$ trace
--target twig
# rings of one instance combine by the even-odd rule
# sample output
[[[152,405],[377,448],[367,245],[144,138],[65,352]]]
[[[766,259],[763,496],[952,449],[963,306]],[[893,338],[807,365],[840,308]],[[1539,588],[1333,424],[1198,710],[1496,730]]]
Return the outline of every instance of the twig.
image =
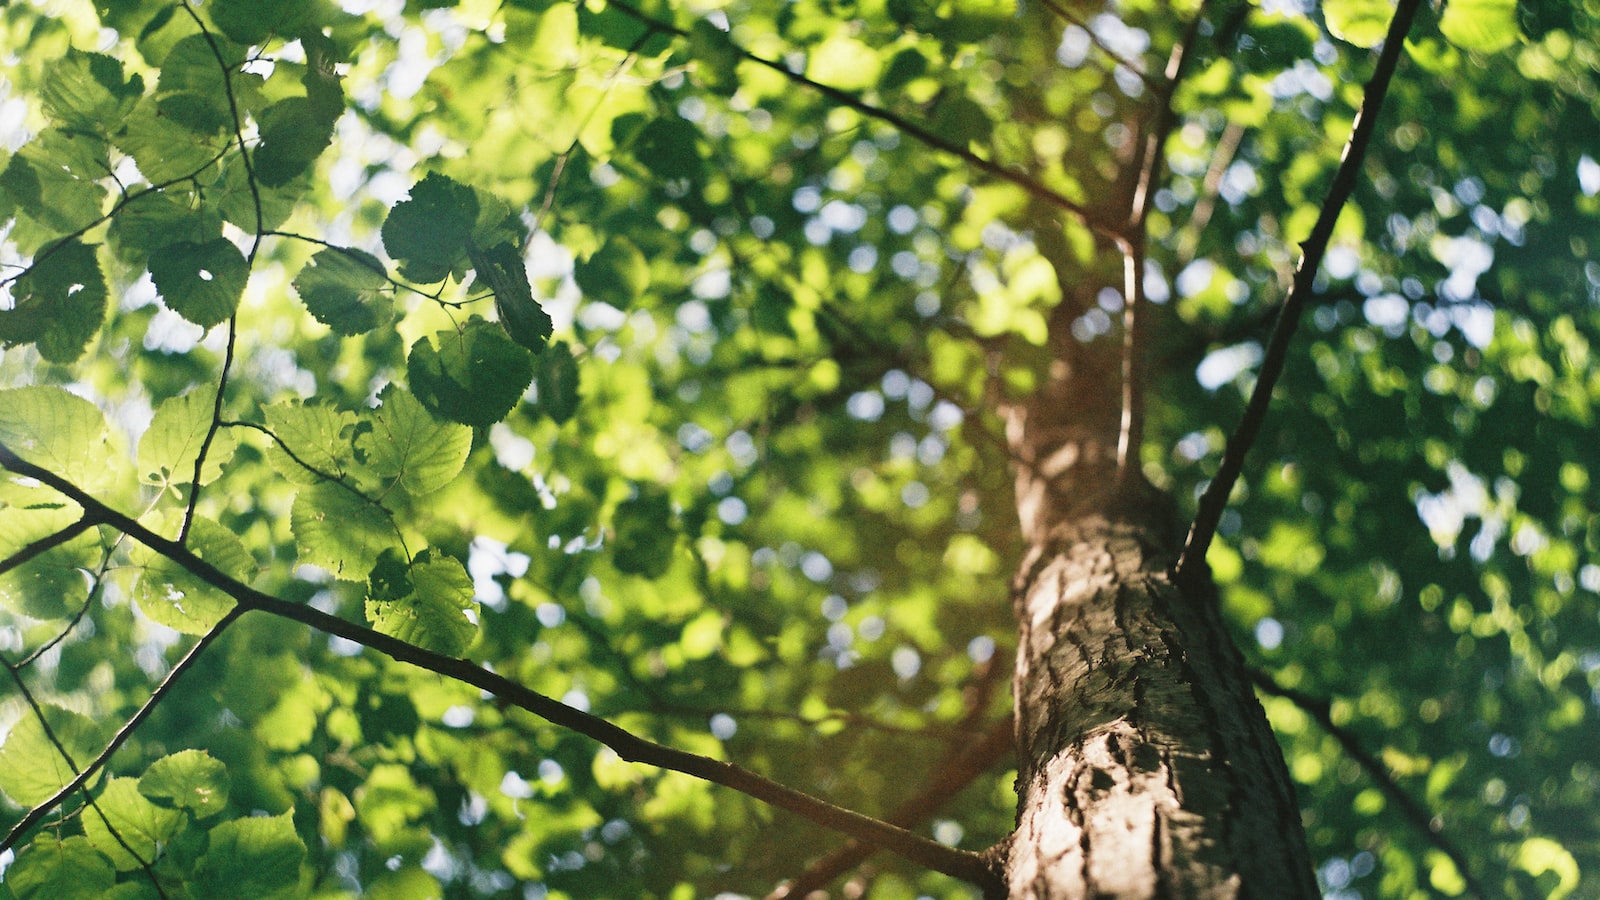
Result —
[[[1388,87],[1403,50],[1405,38],[1422,0],[1400,0],[1374,71],[1365,88],[1364,99],[1318,219],[1306,241],[1290,290],[1283,302],[1252,393],[1243,416],[1227,444],[1219,468],[1204,493],[1176,569],[1178,577],[1191,577],[1200,569],[1229,495],[1243,467],[1243,460],[1260,432],[1275,386],[1286,363],[1288,345],[1303,310],[1341,210],[1352,193]]]
[[[1380,790],[1399,808],[1402,814],[1438,849],[1449,857],[1466,883],[1468,890],[1480,897],[1490,896],[1472,874],[1465,854],[1432,825],[1432,817],[1414,798],[1401,788],[1386,766],[1362,746],[1353,733],[1332,721],[1330,701],[1282,686],[1266,672],[1254,669],[1251,674],[1254,682],[1264,692],[1287,699],[1312,717],[1372,779]]]
[[[788,80],[816,91],[835,103],[889,125],[929,147],[954,156],[979,171],[1019,187],[1032,196],[1066,212],[1093,231],[1111,240],[1118,240],[1122,236],[1116,227],[1103,221],[1089,208],[1030,176],[978,155],[891,111],[871,104],[844,90],[819,82],[791,70],[781,62],[760,56],[730,41],[727,46],[739,57],[778,73]],[[661,32],[684,38],[691,36],[689,31],[656,19],[624,0],[610,0],[609,6]]]
[[[95,499],[56,473],[17,457],[10,449],[0,444],[0,465],[53,487],[110,525],[186,569],[191,575],[231,596],[238,604],[213,631],[248,611],[260,611],[310,626],[322,632],[349,640],[407,663],[488,692],[509,703],[606,745],[625,761],[645,763],[717,783],[795,813],[815,823],[890,850],[921,866],[992,889],[998,889],[998,878],[983,855],[946,846],[883,821],[835,805],[773,781],[734,764],[691,753],[643,739],[613,723],[571,707],[466,660],[435,653],[303,604],[289,602],[245,585],[216,569],[179,542],[167,539]],[[52,807],[41,806],[29,814],[43,817]]]

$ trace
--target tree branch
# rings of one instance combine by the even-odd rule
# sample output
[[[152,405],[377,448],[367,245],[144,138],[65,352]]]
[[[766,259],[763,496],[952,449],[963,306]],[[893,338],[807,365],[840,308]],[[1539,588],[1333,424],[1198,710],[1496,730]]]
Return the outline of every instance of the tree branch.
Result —
[[[1089,208],[1030,176],[978,155],[891,111],[871,104],[846,91],[817,81],[791,70],[781,62],[760,56],[729,40],[728,46],[738,57],[774,71],[791,81],[815,91],[837,104],[856,111],[869,118],[889,125],[930,148],[952,155],[981,172],[1019,187],[1035,198],[1063,210],[1093,231],[1111,240],[1121,240],[1121,233],[1116,227],[1099,219]],[[660,32],[683,38],[690,37],[690,31],[656,19],[624,0],[609,0],[609,6]]]
[[[1202,564],[1229,495],[1243,467],[1243,460],[1259,434],[1270,403],[1272,391],[1286,363],[1287,350],[1342,209],[1352,193],[1392,76],[1403,50],[1405,38],[1422,0],[1400,0],[1374,71],[1365,88],[1364,99],[1318,219],[1305,243],[1290,290],[1282,305],[1259,372],[1258,379],[1239,424],[1227,444],[1219,469],[1204,493],[1177,566],[1179,577],[1192,577]]]
[[[767,779],[739,766],[646,740],[608,721],[573,708],[466,660],[432,652],[308,606],[286,601],[243,584],[216,569],[180,543],[158,535],[131,518],[103,504],[58,474],[22,459],[0,443],[0,466],[40,481],[61,492],[101,522],[124,533],[181,566],[197,578],[231,596],[238,604],[211,634],[246,612],[259,611],[294,621],[378,651],[394,659],[476,687],[529,712],[602,743],[627,761],[646,763],[726,786],[769,804],[789,810],[813,822],[896,853],[921,866],[991,889],[998,889],[998,877],[981,854],[951,848],[888,823],[843,808]],[[38,806],[34,823],[50,810]],[[117,735],[122,739],[135,723],[131,722]]]
[[[1279,684],[1267,672],[1252,669],[1252,679],[1262,691],[1289,700],[1317,721],[1320,727],[1337,741],[1348,756],[1356,762],[1411,823],[1438,849],[1451,859],[1472,894],[1482,897],[1490,896],[1473,876],[1465,854],[1434,826],[1432,817],[1414,798],[1401,788],[1385,765],[1362,746],[1353,733],[1332,721],[1331,702]]]

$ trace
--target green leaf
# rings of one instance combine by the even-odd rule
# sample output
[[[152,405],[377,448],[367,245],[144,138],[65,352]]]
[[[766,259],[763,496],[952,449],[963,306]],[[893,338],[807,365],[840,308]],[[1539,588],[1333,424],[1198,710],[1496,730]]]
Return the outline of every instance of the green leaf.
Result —
[[[77,773],[102,749],[101,727],[93,720],[76,712],[45,704],[41,708],[50,725],[48,735],[37,715],[30,710],[12,728],[0,746],[0,789],[15,805],[30,807],[43,802],[76,777]],[[64,748],[71,760],[61,754]]]
[[[627,309],[633,306],[648,288],[650,277],[649,265],[642,252],[626,237],[613,237],[586,261],[575,265],[573,278],[588,299],[607,303],[619,309]]]
[[[557,423],[562,424],[569,420],[576,411],[579,404],[579,368],[570,345],[564,341],[557,341],[544,353],[539,356],[536,362],[535,382],[537,394],[537,409]]]
[[[145,97],[135,108],[112,138],[115,145],[134,158],[140,172],[151,184],[162,184],[199,174],[217,161],[230,144],[229,133],[221,128],[205,130],[192,129],[162,109],[160,101],[153,97]]]
[[[411,348],[407,361],[412,391],[428,410],[446,419],[464,424],[485,427],[503,419],[517,404],[533,377],[532,357],[526,349],[512,342],[500,328],[474,315],[459,331],[442,331],[437,334],[438,350],[428,338],[419,339]]]
[[[409,575],[409,564],[401,553],[393,548],[386,548],[380,553],[377,561],[368,578],[369,602],[395,600],[405,597],[413,591],[414,587]]]
[[[64,152],[74,144],[86,145],[83,149],[92,149],[99,141],[89,136],[52,137],[56,132],[47,132],[10,159],[0,178],[0,216],[9,211],[31,224],[24,235],[11,235],[24,253],[32,253],[51,240],[76,232],[98,218],[106,191],[95,180],[107,174],[107,169],[85,173],[68,164],[61,153],[51,153],[51,144],[59,145]],[[72,162],[82,167],[88,164],[80,158]]]
[[[1369,48],[1376,46],[1383,40],[1395,11],[1395,0],[1326,0],[1321,6],[1329,31],[1334,37],[1360,47]]]
[[[162,403],[156,410],[149,426],[138,444],[137,463],[140,480],[145,483],[164,487],[191,483],[194,479],[194,468],[199,452],[212,423],[215,404],[215,388],[204,386]],[[230,460],[235,448],[234,438],[228,430],[219,428],[215,433],[200,474],[200,484],[206,484],[220,476],[223,465]]]
[[[107,306],[107,289],[93,248],[74,239],[57,246],[38,259],[32,268],[12,285],[15,307],[0,312],[0,339],[7,347],[25,343],[35,343],[42,357],[58,364],[71,364],[79,359],[104,322]]]
[[[462,425],[438,420],[429,413],[413,395],[396,385],[389,385],[380,396],[382,405],[372,413],[372,428],[357,435],[356,448],[365,455],[367,464],[379,477],[395,479],[410,494],[418,496],[435,491],[449,484],[461,471],[472,445],[472,430]]]
[[[84,52],[71,47],[65,57],[51,67],[51,77],[44,81],[40,97],[45,112],[61,126],[83,130],[100,131],[119,123],[133,103],[144,91],[143,78],[137,74],[125,80],[121,61],[102,54]]]
[[[228,239],[218,238],[201,244],[183,241],[169,246],[149,261],[151,277],[166,304],[189,321],[205,329],[227,320],[235,312],[249,276],[249,266],[242,252]]]
[[[311,314],[338,334],[349,336],[358,335],[389,324],[393,318],[393,302],[386,290],[388,282],[383,263],[363,251],[344,248],[330,248],[319,251],[294,279],[293,284]]]
[[[640,485],[634,497],[620,504],[613,515],[613,561],[618,571],[654,579],[666,573],[672,561],[677,535],[671,504],[665,491],[653,485]]]
[[[31,386],[0,391],[0,443],[22,458],[70,480],[91,493],[97,493],[116,483],[118,468],[114,460],[120,454],[110,438],[102,412],[92,403],[57,386]]]
[[[1451,0],[1444,8],[1439,21],[1440,31],[1450,42],[1463,49],[1483,53],[1496,53],[1518,43],[1521,39],[1516,0]]]
[[[145,191],[124,206],[112,220],[108,233],[111,244],[119,259],[142,268],[151,254],[173,244],[186,242],[200,244],[222,237],[222,219],[212,204],[199,202],[194,194],[176,188],[157,191]]]
[[[253,157],[256,175],[266,187],[277,187],[306,172],[331,142],[335,120],[342,107],[335,109],[332,115],[306,97],[291,97],[270,105],[259,117],[261,141]]]
[[[116,872],[111,862],[82,837],[71,837],[61,840],[45,833],[29,843],[6,870],[4,885],[17,900],[101,900],[114,884]]]
[[[262,408],[266,426],[275,438],[268,447],[267,455],[275,470],[286,479],[296,484],[307,485],[346,475],[355,467],[353,433],[358,420],[354,413],[339,410],[328,404],[287,401]]]
[[[553,321],[532,295],[525,264],[515,244],[506,241],[487,251],[481,251],[469,242],[469,254],[479,281],[488,285],[494,294],[495,306],[501,326],[515,342],[538,354],[543,349],[553,330]]]
[[[65,618],[76,613],[88,595],[89,585],[83,569],[92,563],[92,554],[100,547],[95,532],[91,530],[64,545],[59,546],[0,576],[0,606],[36,619],[49,620]],[[0,477],[0,560],[30,544],[57,532],[78,520],[80,512],[50,488]]]
[[[704,165],[698,146],[698,133],[692,125],[678,118],[654,118],[642,129],[635,140],[634,155],[659,178],[667,180],[695,177],[703,171]]]
[[[198,862],[195,895],[214,897],[248,897],[254,900],[269,900],[299,896],[300,869],[306,853],[305,846],[295,832],[291,810],[272,817],[253,817],[223,822],[210,830],[206,855]]]
[[[283,224],[294,211],[301,198],[310,193],[312,184],[309,175],[298,177],[278,186],[269,186],[256,182],[252,190],[252,179],[239,155],[231,155],[223,162],[221,179],[207,194],[207,199],[213,202],[223,218],[250,234],[277,228]],[[260,216],[257,221],[258,203]]]
[[[201,750],[183,750],[156,760],[148,766],[138,782],[138,793],[162,806],[192,811],[197,818],[205,818],[226,808],[230,790],[230,780],[224,764]]]
[[[438,173],[430,173],[412,188],[409,199],[396,204],[380,229],[385,251],[399,263],[404,278],[423,283],[441,282],[466,252],[466,245],[478,216],[479,206],[476,196],[470,188]]]
[[[366,601],[366,616],[375,630],[423,648],[451,656],[460,656],[476,637],[478,626],[472,581],[458,560],[448,556],[436,555],[425,549],[409,568],[408,576],[414,588],[406,596],[390,600],[372,597]],[[376,567],[372,574],[374,581],[379,579]]]
[[[134,587],[133,596],[141,611],[153,621],[187,634],[205,634],[236,605],[233,598],[202,580],[177,563],[141,547],[132,554],[135,563],[146,566]],[[185,543],[188,548],[212,567],[237,581],[248,583],[257,568],[256,562],[236,535],[218,522],[196,515]],[[181,522],[180,513],[174,512],[166,517],[160,530],[175,534]]]
[[[130,871],[158,859],[164,846],[184,824],[184,815],[180,810],[158,807],[140,793],[136,778],[111,778],[97,797],[95,807],[85,812],[82,820],[86,838],[94,848],[110,859],[119,871]]]
[[[300,563],[320,566],[341,580],[354,581],[366,578],[383,550],[400,547],[399,536],[384,509],[335,482],[320,482],[301,489],[296,495],[291,512],[291,526],[296,539]]]
[[[314,5],[312,0],[219,0],[209,8],[212,21],[231,39],[242,44],[259,44],[272,35],[294,35],[313,20]]]

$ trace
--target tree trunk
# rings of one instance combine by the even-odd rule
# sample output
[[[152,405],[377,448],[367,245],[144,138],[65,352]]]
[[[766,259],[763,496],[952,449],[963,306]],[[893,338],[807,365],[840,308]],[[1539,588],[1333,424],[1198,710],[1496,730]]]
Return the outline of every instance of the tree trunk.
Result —
[[[1236,648],[1223,626],[1209,571],[1191,583],[1177,584],[1172,573],[1180,537],[1171,503],[1133,470],[1120,478],[1115,462],[1118,369],[1112,348],[1081,345],[1053,326],[1056,355],[1050,378],[1030,403],[1008,410],[1008,434],[1018,465],[1018,512],[1030,549],[1016,579],[1014,600],[1020,635],[1015,682],[1019,809],[1017,828],[1005,850],[1004,873],[1011,898],[1317,898],[1297,804],[1282,757]]]

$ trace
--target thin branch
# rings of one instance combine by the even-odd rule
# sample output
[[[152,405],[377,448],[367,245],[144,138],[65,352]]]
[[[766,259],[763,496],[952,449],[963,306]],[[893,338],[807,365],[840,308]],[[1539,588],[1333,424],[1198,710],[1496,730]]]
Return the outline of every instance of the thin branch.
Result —
[[[58,531],[34,541],[0,562],[0,576],[50,550],[69,542],[95,524],[90,515],[86,514],[75,522]]]
[[[1286,363],[1288,345],[1299,320],[1343,206],[1353,191],[1386,94],[1403,49],[1405,38],[1422,0],[1400,0],[1371,79],[1367,82],[1363,101],[1320,214],[1306,242],[1290,289],[1282,305],[1259,372],[1258,379],[1241,420],[1227,444],[1219,468],[1204,493],[1177,566],[1179,577],[1192,577],[1202,564],[1233,486],[1242,470],[1244,458],[1259,434],[1275,386]]]
[[[1117,479],[1124,483],[1139,475],[1146,414],[1147,299],[1144,278],[1147,236],[1146,225],[1165,157],[1165,146],[1178,119],[1173,103],[1209,8],[1209,2],[1202,2],[1169,54],[1164,83],[1158,93],[1157,110],[1139,152],[1136,179],[1130,202],[1126,237],[1117,242],[1124,261],[1124,315],[1121,369],[1122,383],[1122,410],[1117,447]]]
[[[1032,196],[1066,212],[1093,231],[1111,240],[1121,239],[1117,227],[1103,221],[1089,208],[1030,176],[978,155],[891,111],[871,104],[844,90],[814,80],[790,69],[781,62],[754,54],[729,40],[728,46],[736,56],[778,73],[786,79],[815,91],[837,104],[856,111],[869,118],[891,126],[928,147],[956,157],[976,170],[1019,187]],[[691,36],[689,31],[656,19],[624,0],[609,0],[609,6],[660,32],[683,38]]]
[[[890,850],[926,868],[995,890],[998,878],[983,855],[948,847],[893,825],[835,805],[783,785],[738,766],[643,739],[617,725],[550,698],[466,660],[435,653],[305,605],[289,602],[245,585],[216,569],[182,544],[163,537],[95,499],[56,473],[17,457],[10,449],[0,444],[0,465],[54,487],[100,519],[186,569],[191,575],[231,596],[238,604],[218,627],[249,611],[260,611],[297,622],[383,653],[392,658],[478,688],[520,708],[600,742],[626,761],[646,763],[716,783],[795,813],[815,823]]]
[[[899,805],[886,819],[891,823],[909,828],[929,818],[944,804],[989,770],[1013,748],[1014,720],[1009,716],[988,726],[976,743],[965,743],[953,746],[945,758],[931,768],[933,776],[920,792]],[[836,878],[859,865],[877,851],[875,847],[853,840],[814,861],[796,878],[774,889],[765,899],[805,898],[814,891],[823,889]],[[978,725],[986,713],[996,684],[1009,669],[991,662],[967,698],[968,709],[962,725]]]
[[[1363,746],[1353,733],[1332,721],[1330,701],[1282,686],[1266,672],[1254,669],[1251,674],[1254,682],[1263,692],[1287,699],[1316,720],[1321,728],[1338,742],[1348,756],[1358,764],[1410,822],[1438,849],[1451,859],[1472,894],[1482,897],[1491,896],[1473,876],[1465,854],[1434,826],[1432,816],[1412,796],[1402,789],[1386,766]]]
[[[1116,67],[1125,68],[1137,75],[1150,90],[1160,90],[1160,83],[1145,71],[1145,66],[1142,60],[1129,59],[1108,45],[1082,17],[1064,7],[1055,0],[1041,0],[1041,5],[1047,10],[1064,21],[1083,30],[1088,36],[1092,44]]]
[[[0,842],[0,852],[12,849],[31,828],[47,816],[107,764],[111,757],[148,717],[205,650],[246,610],[242,605],[230,611],[189,649],[184,656],[163,679],[133,716],[122,725],[99,754],[85,765],[72,781],[62,787],[49,798],[31,809],[12,828]],[[0,461],[10,468],[9,458],[13,458],[8,449],[0,448]],[[119,519],[127,518],[116,514]]]
[[[237,314],[229,317],[227,321],[228,333],[224,358],[219,377],[209,425],[197,453],[192,475],[190,495],[186,504],[183,521],[178,538],[180,542],[186,538],[192,525],[199,499],[202,481],[202,473],[209,451],[222,424],[222,407],[231,369],[235,356],[237,337]]]

